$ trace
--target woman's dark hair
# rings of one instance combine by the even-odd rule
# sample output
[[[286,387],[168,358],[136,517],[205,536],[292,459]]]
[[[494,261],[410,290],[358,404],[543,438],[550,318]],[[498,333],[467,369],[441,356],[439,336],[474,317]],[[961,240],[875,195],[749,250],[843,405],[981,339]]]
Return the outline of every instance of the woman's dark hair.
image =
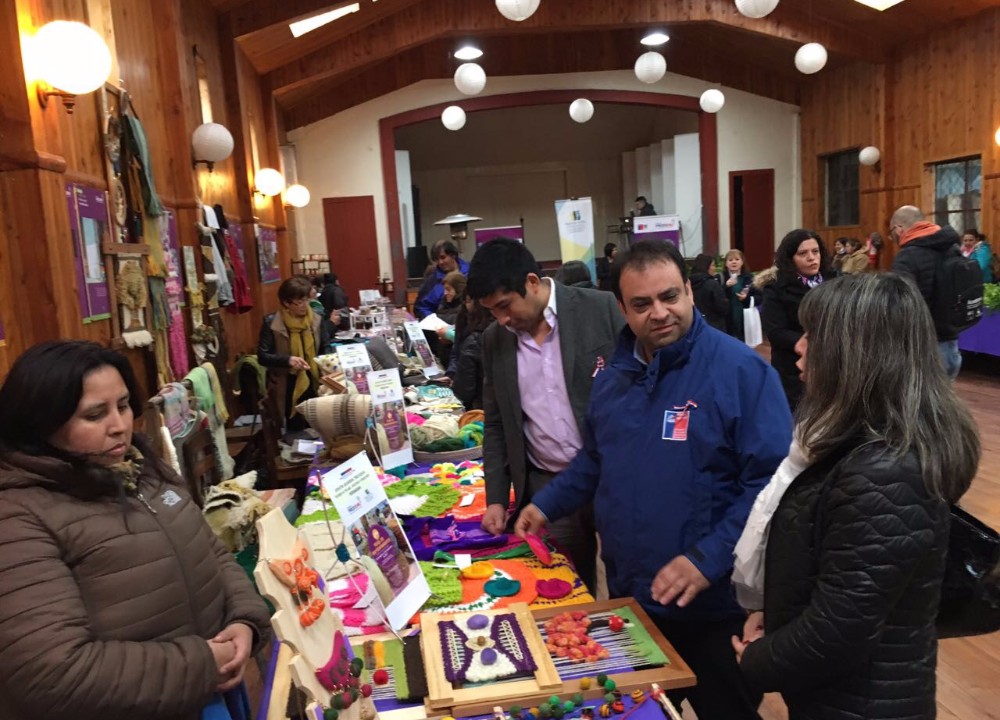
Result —
[[[460,309],[456,318],[455,333],[457,337],[464,337],[471,333],[482,332],[487,328],[494,319],[491,313],[480,305],[477,301],[473,301],[473,309],[470,313],[464,303]]]
[[[820,254],[820,273],[825,277],[830,277],[830,257],[825,245],[819,235],[813,231],[805,229],[795,229],[785,235],[775,253],[775,264],[780,274],[794,276],[799,275],[793,259],[799,247],[803,242],[811,239],[817,242]]]
[[[522,296],[526,296],[526,280],[529,273],[540,275],[540,269],[532,253],[519,241],[506,238],[497,238],[482,245],[473,257],[469,267],[467,293],[471,297],[477,300],[488,297],[497,292],[515,292]]]
[[[862,248],[862,243],[859,238],[852,237],[847,240],[847,246],[852,253],[857,251]]]
[[[714,261],[713,257],[707,254],[700,254],[691,262],[691,268],[692,272],[702,273],[707,274],[710,267]]]
[[[289,278],[282,282],[278,289],[277,293],[279,301],[283,304],[295,302],[309,297],[312,285],[306,277],[297,275]]]
[[[129,405],[135,419],[142,415],[142,404],[135,375],[127,359],[119,353],[92,342],[82,341],[49,341],[31,347],[16,360],[0,390],[0,456],[15,452],[33,456],[52,457],[67,462],[82,475],[95,483],[91,488],[76,487],[80,494],[121,491],[107,469],[90,461],[85,457],[54,447],[49,439],[75,415],[82,395],[85,376],[101,368],[111,367],[118,371],[129,393]],[[148,444],[137,434],[133,434],[133,443],[164,478],[169,479],[173,476],[152,452]]]
[[[849,238],[841,236],[843,237],[837,237],[834,243],[836,247],[836,245],[841,245],[846,248],[849,242]]]
[[[587,265],[583,261],[575,260],[564,263],[556,272],[554,279],[561,284],[567,286],[574,286],[580,284],[588,284],[593,288],[593,279]]]
[[[617,248],[617,244],[613,242],[609,242],[605,244],[603,251],[604,257],[610,259]]]

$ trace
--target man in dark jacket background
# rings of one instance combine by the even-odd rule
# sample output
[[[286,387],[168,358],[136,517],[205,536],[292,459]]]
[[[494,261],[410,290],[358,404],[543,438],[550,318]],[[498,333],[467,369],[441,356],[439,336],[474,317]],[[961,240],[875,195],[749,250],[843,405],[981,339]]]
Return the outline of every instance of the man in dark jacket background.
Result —
[[[612,286],[629,325],[621,332],[613,361],[595,377],[582,448],[568,468],[531,499],[514,525],[517,533],[533,532],[592,500],[611,597],[635,597],[698,676],[698,686],[681,692],[674,699],[688,698],[700,718],[733,720],[756,719],[761,696],[747,688],[734,658],[730,636],[741,633],[745,614],[736,603],[731,582],[734,549],[755,498],[787,454],[791,439],[791,416],[777,373],[742,342],[710,327],[696,311],[684,261],[675,245],[658,241],[641,241],[619,256],[612,271]]]
[[[890,222],[890,235],[901,248],[893,260],[892,270],[912,277],[933,315],[934,307],[933,303],[938,269],[944,262],[948,248],[959,246],[960,239],[956,231],[948,225],[940,226],[925,220],[922,210],[914,206],[903,206],[895,211]],[[939,350],[948,378],[955,380],[963,363],[956,334],[937,328]]]

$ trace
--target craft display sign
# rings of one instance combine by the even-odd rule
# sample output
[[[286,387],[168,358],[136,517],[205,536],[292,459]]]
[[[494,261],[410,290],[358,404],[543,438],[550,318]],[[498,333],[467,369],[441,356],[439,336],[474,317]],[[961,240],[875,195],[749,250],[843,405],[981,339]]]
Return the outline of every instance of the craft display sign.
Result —
[[[69,211],[76,271],[78,297],[84,324],[110,318],[111,308],[109,291],[101,247],[103,243],[111,241],[107,199],[107,192],[68,182],[65,189],[65,194]]]
[[[271,283],[280,281],[280,271],[278,262],[277,233],[273,228],[265,228],[259,227],[257,236],[261,283]]]
[[[355,344],[351,345],[337,345],[337,353],[345,378],[345,383],[349,391],[354,390],[359,394],[365,395],[370,394],[367,376],[373,369],[366,347],[362,344]]]
[[[403,392],[398,370],[391,369],[366,373],[366,378],[369,392],[371,396],[373,417],[376,432],[378,436],[383,467],[389,469],[412,463],[414,459],[407,420]]]
[[[375,471],[366,454],[362,452],[322,476],[321,481],[354,541],[365,567],[383,605],[391,627],[396,630],[404,627],[430,597],[430,589],[399,521],[389,504],[388,499]],[[383,372],[395,374],[398,382],[397,370]]]
[[[595,268],[593,206],[592,199],[588,197],[576,199],[555,201],[562,262],[581,261],[588,266],[592,278],[595,277]]]
[[[382,294],[376,289],[359,289],[360,304],[362,307],[379,304],[382,300]]]
[[[419,322],[415,321],[406,321],[404,324],[405,331],[410,341],[411,349],[415,355],[423,369],[424,375],[430,378],[441,374],[442,370],[438,366]]]

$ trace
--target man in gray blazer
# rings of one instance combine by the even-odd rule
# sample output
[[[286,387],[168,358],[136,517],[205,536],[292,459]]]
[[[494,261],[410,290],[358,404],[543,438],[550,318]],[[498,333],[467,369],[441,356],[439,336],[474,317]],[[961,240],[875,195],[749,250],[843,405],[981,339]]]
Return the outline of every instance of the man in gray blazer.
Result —
[[[508,526],[508,501],[512,484],[518,512],[553,477],[567,467],[582,445],[581,435],[593,381],[598,369],[611,359],[624,319],[611,293],[560,285],[539,275],[539,267],[529,250],[516,240],[500,239],[484,244],[470,262],[467,294],[491,312],[496,320],[483,334],[484,465],[488,504],[482,527],[497,535]],[[593,592],[596,588],[596,539],[592,510],[589,506],[549,526],[553,538],[568,552],[581,578]]]

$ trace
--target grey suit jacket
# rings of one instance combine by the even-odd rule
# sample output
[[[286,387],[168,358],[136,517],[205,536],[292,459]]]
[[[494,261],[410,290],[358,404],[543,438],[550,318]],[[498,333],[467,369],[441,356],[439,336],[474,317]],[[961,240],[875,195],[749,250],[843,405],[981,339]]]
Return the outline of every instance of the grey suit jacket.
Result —
[[[487,503],[507,506],[511,484],[514,488],[518,508],[526,503],[527,459],[523,425],[524,419],[518,382],[517,353],[517,336],[494,322],[483,334],[483,401],[485,416],[484,445],[484,467],[487,491]],[[619,333],[626,322],[612,293],[564,286],[554,282],[561,354],[567,390],[578,428],[582,433],[598,356],[610,364]]]

